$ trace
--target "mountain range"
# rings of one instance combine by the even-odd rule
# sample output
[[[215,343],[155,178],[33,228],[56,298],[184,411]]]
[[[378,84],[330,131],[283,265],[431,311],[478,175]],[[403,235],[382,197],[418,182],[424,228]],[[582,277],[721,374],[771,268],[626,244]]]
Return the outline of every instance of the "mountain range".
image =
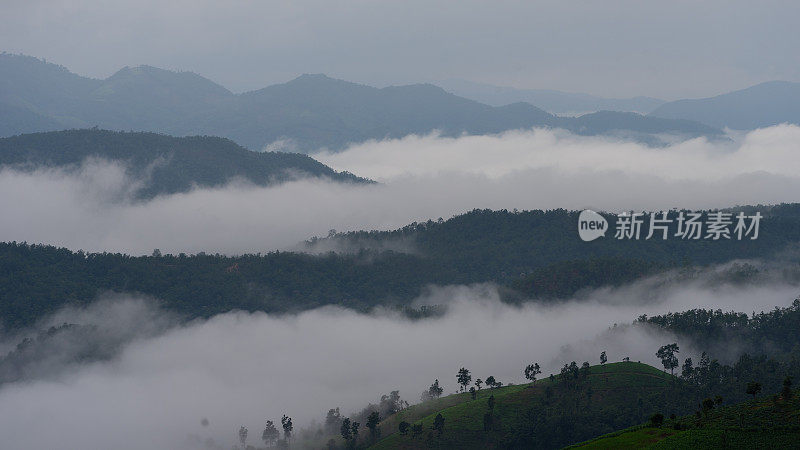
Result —
[[[460,96],[494,106],[501,106],[521,101],[533,104],[551,113],[561,115],[574,115],[606,110],[626,112],[648,113],[667,101],[660,99],[642,96],[627,98],[606,98],[584,93],[577,93],[546,89],[523,89],[479,83],[458,79],[450,79],[436,83],[447,91]]]
[[[669,102],[651,97],[605,98],[586,94],[537,89],[517,89],[455,79],[444,81],[440,83],[448,92],[491,105],[500,106],[522,101],[536,105],[552,113],[562,115],[575,115],[588,112],[610,110],[624,112],[635,112],[645,114],[650,118],[678,119],[699,122],[718,129],[751,130],[785,123],[800,124],[800,83],[784,81],[771,81],[712,97],[695,99],[683,99]],[[612,118],[620,129],[627,128],[618,121],[624,120],[622,116]]]
[[[444,135],[483,134],[535,127],[563,128],[579,134],[614,134],[652,142],[655,134],[677,135],[683,137],[720,136],[719,129],[693,121],[656,118],[631,113],[606,111],[577,117],[558,117],[528,103],[518,102],[502,106],[493,106],[457,96],[431,84],[420,84],[377,88],[330,78],[324,75],[303,75],[291,81],[238,95],[199,75],[189,72],[174,72],[149,66],[125,67],[104,80],[79,76],[60,66],[33,57],[3,53],[0,59],[0,137],[40,131],[97,127],[113,130],[151,131],[179,136],[194,135],[213,135],[228,138],[251,150],[277,149],[311,153],[323,148],[339,151],[349,144],[373,139],[396,138],[411,134],[425,134],[437,131]]]
[[[650,113],[650,116],[672,119],[684,119],[698,121],[717,128],[728,128],[740,130],[748,130],[785,123],[800,124],[800,83],[783,81],[771,81],[740,90],[708,98],[680,100],[663,104]]]

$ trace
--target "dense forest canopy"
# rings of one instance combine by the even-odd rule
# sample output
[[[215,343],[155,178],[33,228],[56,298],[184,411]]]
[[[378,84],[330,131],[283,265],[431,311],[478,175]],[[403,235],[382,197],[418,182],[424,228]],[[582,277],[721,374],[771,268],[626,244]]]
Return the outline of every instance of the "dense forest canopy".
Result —
[[[235,309],[277,312],[301,310],[327,304],[336,304],[363,310],[379,304],[404,305],[421,294],[425,286],[493,282],[505,287],[508,300],[567,298],[583,288],[617,285],[669,268],[725,262],[737,258],[769,258],[800,240],[800,204],[760,208],[763,213],[760,238],[753,240],[616,240],[611,237],[583,243],[576,235],[577,212],[564,210],[522,212],[477,210],[450,219],[412,224],[394,231],[333,234],[323,240],[341,240],[340,245],[354,244],[349,252],[315,254],[287,252],[233,256],[201,254],[162,255],[156,250],[152,256],[134,257],[122,254],[77,252],[50,246],[21,243],[0,243],[0,317],[7,326],[24,326],[65,304],[90,302],[103,292],[137,292],[159,299],[166,308],[193,317],[205,317]],[[368,246],[385,241],[404,241],[409,251],[375,250]],[[322,241],[318,240],[306,243],[311,249]]]

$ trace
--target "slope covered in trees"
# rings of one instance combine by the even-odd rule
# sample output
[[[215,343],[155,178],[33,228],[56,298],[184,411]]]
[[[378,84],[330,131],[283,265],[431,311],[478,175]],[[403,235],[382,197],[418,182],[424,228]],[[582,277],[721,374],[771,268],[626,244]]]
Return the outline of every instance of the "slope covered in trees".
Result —
[[[136,194],[142,198],[187,191],[195,186],[208,187],[220,186],[235,178],[247,180],[257,185],[266,185],[303,177],[321,177],[344,182],[368,182],[347,172],[338,172],[304,154],[275,152],[252,152],[225,138],[202,136],[178,138],[160,134],[139,132],[119,132],[90,129],[26,134],[0,139],[0,166],[30,169],[45,167],[75,168],[88,159],[94,158],[123,164],[131,178],[144,182]]]
[[[577,213],[563,210],[514,212],[502,211],[474,211],[445,221],[414,224],[395,231],[352,233],[336,236],[354,244],[386,239],[406,241],[414,252],[376,251],[361,247],[347,253],[310,254],[286,252],[237,256],[209,255],[160,255],[137,257],[119,254],[88,254],[48,246],[13,243],[0,243],[0,321],[11,327],[26,325],[68,303],[88,303],[104,292],[138,292],[159,299],[165,308],[192,317],[205,317],[235,309],[275,312],[301,310],[327,304],[337,304],[363,310],[378,305],[404,305],[423,293],[425,286],[487,282],[499,283],[508,301],[566,298],[585,288],[621,284],[666,268],[728,261],[737,258],[768,258],[800,239],[800,218],[797,204],[764,209],[761,238],[750,241],[621,240],[603,239],[587,243],[576,237]],[[742,265],[721,274],[725,277],[747,281],[760,276],[757,268]]]
[[[739,353],[760,354],[765,352],[783,359],[800,358],[800,296],[790,306],[773,310],[749,313],[732,311],[697,309],[648,317],[643,315],[637,319],[638,322],[653,325],[695,342],[697,348],[710,354],[725,355],[730,359]]]
[[[21,55],[0,54],[0,116],[14,110],[15,120],[0,125],[0,136],[77,127],[98,127],[116,130],[152,131],[177,135],[212,135],[226,137],[252,150],[262,150],[269,144],[280,142],[290,150],[309,153],[324,147],[335,150],[343,148],[349,143],[427,133],[437,130],[446,135],[497,133],[508,130],[536,127],[559,127],[583,134],[626,134],[637,138],[652,139],[652,132],[688,137],[720,135],[720,130],[698,123],[618,113],[584,116],[578,119],[554,116],[528,103],[519,103],[495,107],[457,96],[429,84],[394,86],[381,89],[334,79],[321,75],[303,75],[289,82],[235,95],[223,87],[194,73],[169,71],[148,66],[126,67],[104,80],[85,78],[69,72],[66,68]]]

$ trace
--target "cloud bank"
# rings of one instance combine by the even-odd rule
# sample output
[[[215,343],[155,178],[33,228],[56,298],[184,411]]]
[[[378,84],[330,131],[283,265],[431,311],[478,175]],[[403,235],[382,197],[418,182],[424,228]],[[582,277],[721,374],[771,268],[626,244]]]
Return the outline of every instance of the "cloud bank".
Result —
[[[527,304],[520,307],[503,304],[491,285],[434,287],[417,302],[448,305],[445,315],[416,322],[382,310],[367,314],[331,307],[282,316],[234,312],[129,338],[114,359],[51,370],[49,378],[34,378],[0,386],[0,430],[4,449],[54,448],[73,449],[98,448],[143,449],[231,448],[240,425],[250,428],[252,444],[259,436],[265,419],[277,420],[284,413],[293,417],[297,429],[323,419],[328,408],[339,407],[348,415],[395,388],[412,404],[436,377],[441,381],[447,394],[456,391],[455,372],[464,365],[477,377],[494,376],[505,383],[524,382],[521,369],[530,362],[540,362],[545,374],[556,372],[565,361],[597,361],[600,351],[607,351],[611,362],[627,357],[656,365],[655,349],[675,338],[645,327],[633,327],[617,333],[604,333],[612,323],[625,324],[642,313],[655,314],[697,307],[707,307],[750,311],[788,305],[797,293],[797,285],[783,282],[743,287],[703,282],[653,284],[653,279],[616,289],[597,291],[582,299],[554,306]],[[68,317],[71,322],[98,325],[126,322],[127,329],[144,324],[159,311],[143,312],[141,300],[118,298],[95,307],[61,313],[58,320]],[[691,343],[680,341],[682,358],[694,355]]]
[[[534,130],[490,136],[467,136],[456,138],[420,136],[357,145],[339,154],[316,155],[335,168],[382,180],[378,185],[342,185],[320,180],[301,180],[265,188],[234,182],[222,187],[160,197],[146,202],[132,202],[130,194],[142,181],[126,179],[122,168],[96,161],[87,162],[81,171],[42,170],[30,173],[6,169],[0,171],[0,240],[45,243],[90,251],[113,251],[148,255],[155,247],[170,253],[207,251],[234,254],[292,248],[301,240],[327,235],[329,230],[393,229],[415,221],[445,218],[477,208],[508,209],[588,208],[611,211],[680,207],[696,209],[799,201],[800,185],[800,127],[784,125],[754,131],[731,142],[710,142],[698,139],[658,148],[605,138],[573,136],[560,131]]]

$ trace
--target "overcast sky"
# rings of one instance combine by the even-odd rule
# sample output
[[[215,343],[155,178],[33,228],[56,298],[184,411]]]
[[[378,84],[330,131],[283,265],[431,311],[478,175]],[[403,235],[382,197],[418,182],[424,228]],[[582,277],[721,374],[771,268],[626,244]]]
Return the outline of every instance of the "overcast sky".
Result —
[[[1,0],[0,9],[0,50],[43,57],[84,75],[106,77],[123,66],[143,64],[197,72],[238,92],[289,80],[302,73],[319,73],[378,86],[455,78],[523,88],[549,88],[611,96],[649,95],[669,99],[712,95],[773,79],[800,81],[800,60],[795,56],[800,43],[797,19],[800,15],[800,2],[792,1],[572,1],[418,1],[343,1],[304,0],[280,1],[230,0]]]

